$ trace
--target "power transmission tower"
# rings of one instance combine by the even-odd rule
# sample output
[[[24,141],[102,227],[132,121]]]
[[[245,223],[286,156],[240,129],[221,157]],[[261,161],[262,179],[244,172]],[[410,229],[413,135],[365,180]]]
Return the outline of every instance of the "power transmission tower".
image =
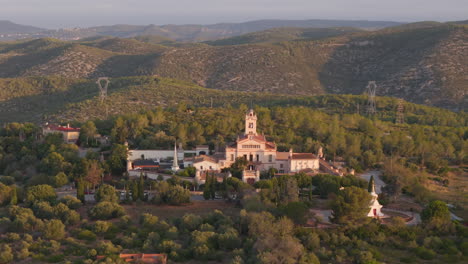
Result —
[[[369,81],[367,86],[366,88],[366,92],[368,96],[367,114],[369,115],[373,115],[377,113],[376,106],[375,96],[376,94],[377,86],[375,81]]]
[[[107,96],[107,94],[108,86],[110,82],[108,77],[101,77],[99,78],[98,78],[97,82],[100,92],[101,104]],[[104,86],[102,85],[103,83],[104,80]]]
[[[101,77],[97,80],[96,84],[97,82],[100,92],[101,105],[103,102],[104,104],[104,100],[106,100],[107,96],[108,86],[110,82],[108,77]],[[105,116],[107,119],[108,115],[108,105],[106,102],[105,107]],[[104,82],[104,87],[103,84],[103,80]]]
[[[404,111],[403,100],[400,98],[398,101],[398,103],[396,115],[396,121],[395,119],[396,124],[403,124],[404,122]]]

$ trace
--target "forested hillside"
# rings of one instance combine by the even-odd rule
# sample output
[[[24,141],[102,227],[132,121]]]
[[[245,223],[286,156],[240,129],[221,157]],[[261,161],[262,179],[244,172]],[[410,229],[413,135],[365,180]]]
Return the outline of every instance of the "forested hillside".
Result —
[[[451,204],[450,210],[465,218],[468,204],[464,189],[466,185],[466,127],[448,127],[436,120],[432,126],[417,124],[396,126],[391,122],[375,120],[356,114],[328,114],[320,110],[303,107],[255,107],[258,117],[259,130],[277,143],[280,150],[316,152],[319,146],[324,147],[327,160],[343,159],[351,170],[382,169],[387,186],[378,199],[387,206],[401,199],[411,200],[411,215],[421,215],[421,224],[413,225],[405,214],[395,214],[384,220],[367,217],[369,206],[368,182],[352,175],[338,176],[321,174],[310,176],[304,173],[276,176],[264,171],[259,182],[253,187],[237,178],[234,166],[228,168],[234,175],[218,183],[208,176],[205,185],[190,181],[190,168],[181,170],[166,181],[162,178],[128,177],[125,171],[127,148],[124,144],[127,140],[132,148],[171,148],[176,138],[186,149],[199,144],[208,144],[212,150],[234,140],[244,125],[243,118],[248,108],[245,104],[238,107],[190,108],[182,103],[175,108],[158,108],[108,119],[72,124],[81,127],[79,143],[81,147],[98,147],[109,155],[104,161],[99,153],[90,151],[85,157],[80,156],[78,146],[64,143],[61,134],[51,134],[39,139],[40,127],[26,123],[11,123],[0,128],[0,183],[0,261],[6,263],[54,263],[70,261],[81,263],[126,263],[116,258],[119,253],[138,252],[165,253],[170,261],[201,264],[209,261],[224,263],[349,263],[466,263],[468,252],[467,229],[463,222],[452,221],[447,203]],[[189,189],[203,189],[203,197],[208,200],[220,197],[224,200],[210,201],[191,200]],[[112,144],[101,146],[92,139],[97,133],[110,136]],[[333,213],[328,220],[310,211],[326,208]],[[74,183],[77,189],[67,193],[69,183]],[[96,189],[95,195],[86,195],[85,190]],[[343,99],[338,96],[325,96],[320,99]]]
[[[222,91],[201,87],[191,83],[177,80],[157,77],[125,77],[112,79],[108,91],[108,96],[103,102],[99,97],[99,90],[94,80],[80,79],[73,79],[61,77],[28,77],[25,78],[0,79],[0,108],[0,123],[7,122],[22,122],[26,121],[36,123],[45,122],[101,119],[124,113],[136,113],[142,110],[158,107],[175,107],[179,105],[194,106],[237,106],[241,104],[255,104],[263,106],[283,106],[294,105],[314,108],[330,114],[357,113],[366,114],[367,97],[363,95],[356,96],[348,95],[330,95],[308,96],[252,92]],[[438,125],[458,127],[467,125],[466,114],[462,112],[458,114],[447,110],[404,102],[405,122],[432,125]],[[398,100],[394,98],[377,97],[377,119],[394,122]]]
[[[376,80],[378,85],[377,95],[401,97],[409,101],[459,110],[466,108],[467,64],[465,59],[468,55],[467,41],[468,31],[467,27],[448,24],[438,24],[432,26],[398,27],[372,32],[359,32],[317,40],[295,40],[283,42],[274,42],[282,39],[268,36],[263,40],[250,40],[248,35],[238,43],[270,42],[264,43],[237,45],[211,46],[206,44],[186,45],[176,45],[172,42],[157,42],[151,45],[151,38],[141,39],[148,41],[144,43],[134,39],[98,38],[74,42],[64,42],[48,39],[41,39],[24,42],[0,43],[0,77],[7,78],[46,75],[56,75],[68,78],[96,78],[102,76],[116,77],[146,75],[156,75],[195,83],[201,86],[214,89],[287,94],[312,95],[329,93],[352,94],[362,94],[369,80]]]

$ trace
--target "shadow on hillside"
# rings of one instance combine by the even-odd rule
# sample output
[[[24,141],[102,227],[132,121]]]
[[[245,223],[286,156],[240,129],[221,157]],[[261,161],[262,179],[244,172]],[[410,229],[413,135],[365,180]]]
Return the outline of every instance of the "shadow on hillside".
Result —
[[[62,53],[64,48],[64,47],[54,49],[49,49],[30,54],[18,55],[11,57],[0,63],[0,78],[13,78],[18,77],[32,68],[40,65],[45,64]]]
[[[128,55],[119,55],[113,56],[107,59],[100,64],[92,74],[92,76],[97,77],[105,76],[110,77],[137,76],[148,75],[152,75],[155,63],[158,59],[160,55],[159,53],[155,54]]]
[[[437,80],[436,73],[423,67],[420,63],[429,55],[433,55],[439,42],[450,34],[450,30],[444,27],[437,27],[413,30],[390,30],[378,32],[370,35],[355,37],[344,45],[337,46],[319,74],[320,81],[328,93],[355,94],[363,94],[369,81],[375,80],[378,86],[377,95],[400,97],[413,102],[422,103],[428,99],[434,98],[435,95],[426,90],[421,93],[414,93],[433,79]]]
[[[49,121],[48,116],[59,112],[66,109],[70,104],[79,103],[94,99],[99,96],[99,90],[97,85],[94,80],[73,84],[64,91],[59,91],[46,94],[33,95],[14,98],[0,102],[0,123],[9,122],[28,122],[39,123]],[[118,92],[132,85],[140,85],[149,81],[147,78],[135,77],[112,79],[108,89],[108,95]],[[96,101],[96,108],[104,111],[104,106]]]

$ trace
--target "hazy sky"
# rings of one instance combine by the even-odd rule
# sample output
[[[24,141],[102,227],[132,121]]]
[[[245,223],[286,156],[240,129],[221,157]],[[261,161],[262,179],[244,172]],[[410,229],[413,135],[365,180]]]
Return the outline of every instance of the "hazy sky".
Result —
[[[252,20],[273,18],[280,19],[338,19],[410,21],[432,20],[443,21],[464,20],[468,19],[468,0],[170,0],[166,1],[156,0],[0,0],[0,20],[9,20],[19,23],[51,28],[119,24],[205,24],[224,22],[239,22]]]

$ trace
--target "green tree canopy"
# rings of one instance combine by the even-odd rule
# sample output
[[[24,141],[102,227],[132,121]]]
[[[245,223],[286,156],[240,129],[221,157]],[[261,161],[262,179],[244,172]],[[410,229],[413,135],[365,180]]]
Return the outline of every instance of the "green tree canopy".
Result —
[[[95,194],[95,198],[97,202],[106,202],[117,203],[119,202],[119,198],[115,189],[113,186],[106,184],[102,184],[98,189]]]
[[[333,201],[332,201],[333,219],[335,222],[343,224],[350,224],[358,222],[358,221],[366,218],[369,211],[370,207],[369,208],[371,198],[370,194],[364,189],[353,186],[347,187],[340,191]]]
[[[45,238],[49,239],[58,240],[64,238],[65,234],[65,225],[60,221],[62,220],[55,219],[51,220],[45,221],[43,232]]]
[[[27,189],[26,196],[26,200],[31,203],[37,201],[51,201],[55,199],[56,195],[55,191],[53,187],[49,185],[44,184],[42,185],[32,186]]]

